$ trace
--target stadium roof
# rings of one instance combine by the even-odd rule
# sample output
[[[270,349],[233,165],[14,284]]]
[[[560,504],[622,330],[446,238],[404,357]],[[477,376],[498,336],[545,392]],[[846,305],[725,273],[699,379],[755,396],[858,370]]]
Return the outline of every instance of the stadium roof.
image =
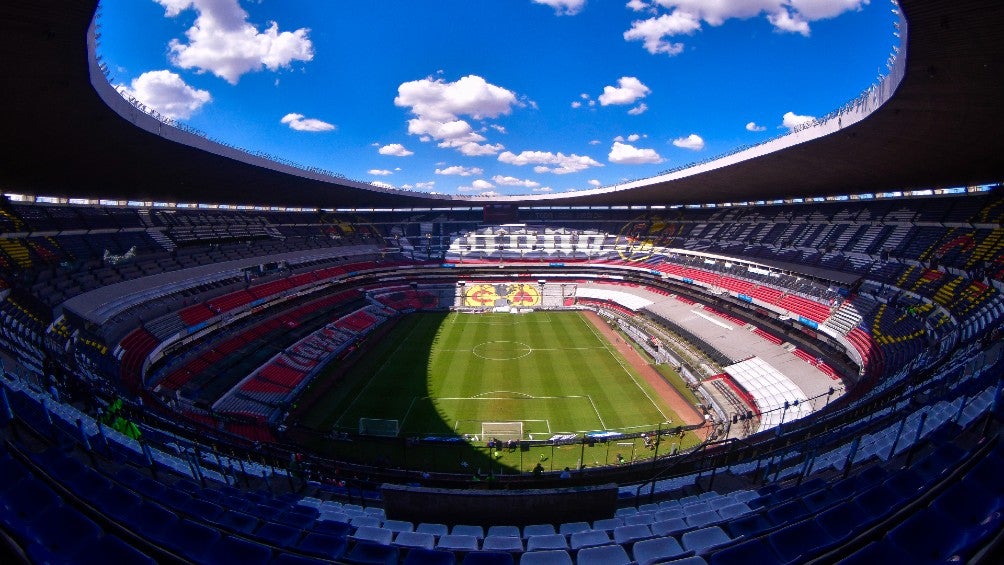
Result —
[[[377,188],[363,183],[304,172],[235,151],[160,123],[136,109],[114,111],[106,101],[109,90],[88,47],[88,31],[98,0],[38,0],[0,3],[0,71],[5,78],[0,103],[7,111],[0,129],[0,187],[1,191],[64,197],[169,202],[207,202],[277,206],[340,208],[477,206],[495,201],[524,205],[664,205],[764,200],[997,183],[1004,179],[1004,5],[998,0],[899,0],[909,26],[903,80],[889,99],[859,122],[848,124],[839,118],[774,142],[783,149],[764,153],[765,147],[667,175],[614,187],[555,194],[489,198],[438,195]],[[92,69],[99,84],[92,87]],[[200,149],[185,144],[198,141]]]

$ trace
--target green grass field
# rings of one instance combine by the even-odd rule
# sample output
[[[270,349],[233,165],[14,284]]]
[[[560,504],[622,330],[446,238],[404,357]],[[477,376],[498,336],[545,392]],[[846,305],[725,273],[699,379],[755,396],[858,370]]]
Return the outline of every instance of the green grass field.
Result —
[[[483,446],[482,422],[522,422],[523,439],[546,439],[554,434],[607,430],[635,433],[679,420],[644,380],[635,373],[585,316],[576,312],[539,312],[528,314],[419,313],[406,316],[376,344],[367,344],[367,350],[341,380],[300,416],[298,424],[321,433],[358,430],[360,418],[398,420],[401,436],[464,436],[474,449]],[[608,462],[619,451],[639,452],[633,443],[617,447],[614,454],[585,458],[590,463]],[[517,464],[510,460],[499,464],[526,470],[526,456]],[[575,446],[575,461],[584,456]],[[545,457],[534,456],[531,466]],[[422,459],[424,465],[433,466],[427,458]],[[559,464],[569,464],[567,456]]]

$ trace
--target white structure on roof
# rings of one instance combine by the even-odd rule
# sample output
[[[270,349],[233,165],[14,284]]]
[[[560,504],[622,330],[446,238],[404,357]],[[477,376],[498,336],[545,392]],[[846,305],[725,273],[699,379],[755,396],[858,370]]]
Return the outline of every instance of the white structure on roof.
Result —
[[[576,295],[581,298],[589,298],[609,301],[634,311],[636,311],[652,304],[652,301],[636,295],[625,292],[600,288],[589,287],[580,285],[576,291]]]
[[[753,357],[744,361],[725,367],[724,371],[749,393],[753,398],[761,415],[758,431],[764,431],[775,427],[784,422],[788,422],[810,415],[813,409],[805,393],[783,374],[759,357]],[[786,401],[789,408],[784,408]]]

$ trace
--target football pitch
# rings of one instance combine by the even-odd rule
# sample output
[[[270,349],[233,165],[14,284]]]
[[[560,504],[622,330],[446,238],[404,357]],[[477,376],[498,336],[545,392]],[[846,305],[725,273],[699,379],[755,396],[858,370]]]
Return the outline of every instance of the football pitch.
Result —
[[[344,378],[349,390],[335,389],[331,403],[314,408],[326,417],[316,423],[321,428],[357,431],[360,418],[398,420],[401,435],[449,433],[480,435],[482,422],[522,422],[525,439],[545,439],[552,434],[602,430],[639,431],[673,419],[666,406],[607,343],[584,316],[576,312],[539,312],[527,314],[496,314],[438,313],[413,314],[404,319]]]
[[[418,313],[405,316],[376,342],[365,344],[366,351],[299,419],[299,424],[320,433],[359,431],[360,419],[396,422],[399,436],[461,438],[471,445],[482,446],[489,438],[545,440],[557,434],[579,434],[592,431],[640,432],[682,423],[652,388],[641,378],[583,314],[576,312],[553,312],[473,314],[453,312],[449,313]],[[636,447],[625,444],[618,449],[634,452]]]

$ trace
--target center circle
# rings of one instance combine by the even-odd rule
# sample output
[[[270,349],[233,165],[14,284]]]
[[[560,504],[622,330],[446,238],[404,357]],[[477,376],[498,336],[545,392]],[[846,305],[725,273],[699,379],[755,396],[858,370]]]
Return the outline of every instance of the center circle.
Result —
[[[487,360],[510,360],[519,359],[527,356],[533,352],[532,348],[525,343],[513,341],[490,341],[476,345],[472,350],[474,355]]]

